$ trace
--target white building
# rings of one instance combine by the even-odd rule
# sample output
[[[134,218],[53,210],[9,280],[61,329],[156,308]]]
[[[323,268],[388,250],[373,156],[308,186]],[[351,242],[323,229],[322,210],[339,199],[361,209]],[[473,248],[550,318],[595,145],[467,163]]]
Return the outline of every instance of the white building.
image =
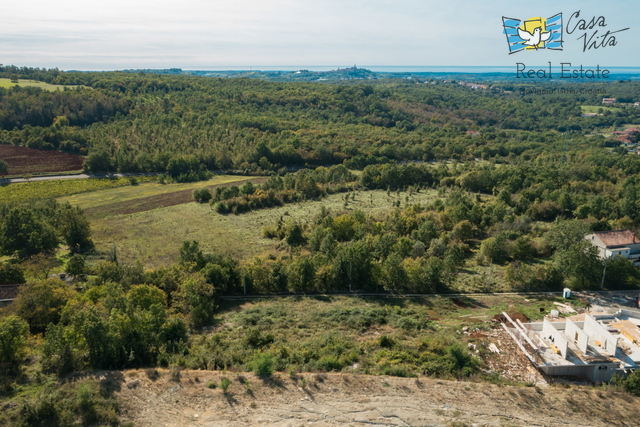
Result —
[[[593,315],[585,314],[584,321],[573,321],[568,318],[558,322],[551,322],[546,319],[542,322],[525,324],[509,319],[503,326],[534,365],[545,374],[553,376],[580,376],[594,382],[609,382],[614,375],[624,376],[639,368],[640,360],[640,312],[623,309],[614,314],[601,314]]]
[[[591,234],[585,236],[585,239],[598,248],[599,258],[606,259],[616,256],[622,256],[632,261],[635,267],[640,267],[640,240],[636,237],[634,233],[627,229],[622,230],[602,231]]]

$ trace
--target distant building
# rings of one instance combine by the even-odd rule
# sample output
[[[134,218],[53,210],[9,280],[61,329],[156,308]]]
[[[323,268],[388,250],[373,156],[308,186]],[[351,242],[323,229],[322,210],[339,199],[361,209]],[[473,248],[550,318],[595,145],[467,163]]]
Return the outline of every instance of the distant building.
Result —
[[[478,131],[466,131],[466,133],[467,135],[476,136],[480,135],[480,132]]]
[[[622,256],[632,261],[635,267],[640,267],[640,241],[633,232],[627,229],[622,230],[602,231],[591,234],[585,236],[585,239],[598,248],[598,253],[601,259],[607,259],[616,256]]]
[[[17,296],[21,285],[17,284],[10,285],[0,285],[0,307],[4,307],[10,304]]]
[[[603,98],[602,103],[603,104],[615,104],[617,101],[617,99],[615,98]]]

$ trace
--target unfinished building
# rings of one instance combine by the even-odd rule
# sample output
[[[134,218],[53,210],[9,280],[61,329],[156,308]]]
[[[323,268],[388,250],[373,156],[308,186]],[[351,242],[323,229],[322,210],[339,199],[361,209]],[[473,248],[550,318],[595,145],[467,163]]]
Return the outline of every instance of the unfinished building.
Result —
[[[533,323],[523,323],[518,320],[514,321],[504,312],[507,321],[502,325],[533,364],[544,373],[553,376],[582,376],[593,382],[609,382],[614,375],[625,376],[640,366],[640,311],[620,309],[616,314],[585,314],[584,321],[573,321],[567,318],[560,322],[551,322],[545,318],[543,322]]]

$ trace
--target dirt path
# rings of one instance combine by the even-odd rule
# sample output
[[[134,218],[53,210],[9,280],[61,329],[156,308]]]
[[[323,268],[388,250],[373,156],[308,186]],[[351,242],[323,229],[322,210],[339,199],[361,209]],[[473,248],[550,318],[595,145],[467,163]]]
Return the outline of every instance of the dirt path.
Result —
[[[182,427],[245,426],[269,425],[286,426],[454,426],[637,426],[640,422],[637,410],[640,400],[622,393],[590,387],[572,386],[570,390],[559,386],[533,387],[502,386],[484,383],[442,381],[428,378],[413,379],[341,374],[306,374],[295,379],[278,373],[273,380],[264,381],[252,375],[203,371],[183,371],[179,380],[172,379],[169,371],[160,371],[160,377],[152,381],[145,371],[127,371],[119,384],[111,384],[120,403],[122,420],[134,422],[136,427],[178,426]],[[226,396],[219,388],[211,389],[206,386],[210,381],[218,385],[224,376],[232,381]]]

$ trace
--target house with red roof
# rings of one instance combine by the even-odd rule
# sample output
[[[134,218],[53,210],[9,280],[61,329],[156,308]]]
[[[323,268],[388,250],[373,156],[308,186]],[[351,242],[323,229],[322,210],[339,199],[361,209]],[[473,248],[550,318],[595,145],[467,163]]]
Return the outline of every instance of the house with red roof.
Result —
[[[640,241],[632,231],[626,229],[622,230],[616,230],[595,232],[585,236],[585,239],[598,248],[598,253],[601,259],[608,259],[617,256],[622,256],[632,261],[635,267],[640,267]]]

